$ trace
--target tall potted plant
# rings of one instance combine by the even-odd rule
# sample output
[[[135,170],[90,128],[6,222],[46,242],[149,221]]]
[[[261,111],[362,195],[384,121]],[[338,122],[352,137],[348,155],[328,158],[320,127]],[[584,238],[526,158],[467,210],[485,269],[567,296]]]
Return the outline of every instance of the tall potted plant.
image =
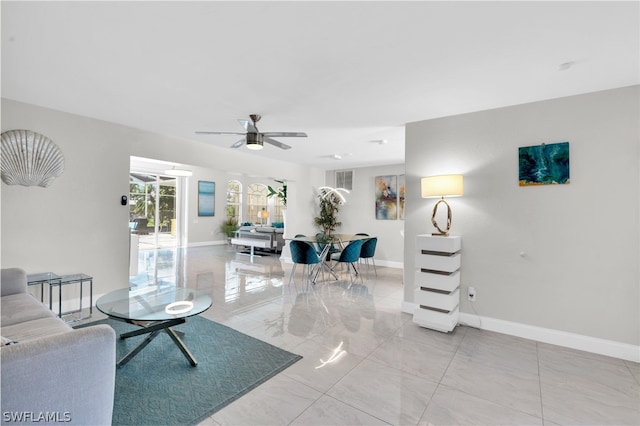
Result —
[[[322,231],[326,236],[330,236],[342,223],[338,220],[339,206],[345,203],[346,201],[344,197],[340,192],[341,191],[348,192],[341,188],[336,189],[328,187],[320,187],[318,196],[320,212],[318,216],[313,219],[315,223]]]

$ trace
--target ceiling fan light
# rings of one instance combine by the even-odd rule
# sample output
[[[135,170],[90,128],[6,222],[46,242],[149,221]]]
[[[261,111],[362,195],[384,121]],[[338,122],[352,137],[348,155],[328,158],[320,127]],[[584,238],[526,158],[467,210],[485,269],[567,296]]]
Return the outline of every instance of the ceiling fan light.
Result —
[[[246,142],[247,148],[254,150],[261,150],[263,147],[263,135],[259,133],[247,133],[246,138]]]

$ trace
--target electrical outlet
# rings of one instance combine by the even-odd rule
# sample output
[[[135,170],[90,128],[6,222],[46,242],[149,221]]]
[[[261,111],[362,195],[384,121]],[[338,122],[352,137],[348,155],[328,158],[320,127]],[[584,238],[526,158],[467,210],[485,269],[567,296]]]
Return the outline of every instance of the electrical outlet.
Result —
[[[469,301],[476,301],[476,291],[474,287],[468,287],[468,293],[467,291]]]

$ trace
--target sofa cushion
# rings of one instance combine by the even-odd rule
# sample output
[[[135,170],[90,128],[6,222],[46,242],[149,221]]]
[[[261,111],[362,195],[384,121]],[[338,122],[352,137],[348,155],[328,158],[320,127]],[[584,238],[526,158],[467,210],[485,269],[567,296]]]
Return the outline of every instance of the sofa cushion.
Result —
[[[54,314],[38,300],[29,293],[19,293],[1,297],[0,303],[0,309],[2,313],[1,318],[0,325],[3,329],[14,324],[41,318],[55,318]]]
[[[7,338],[19,343],[37,339],[53,335],[72,331],[71,327],[56,317],[50,316],[52,317],[42,318],[2,327],[2,335]]]
[[[18,268],[3,268],[0,272],[0,294],[2,297],[13,294],[24,293],[27,291],[27,276],[25,270]]]

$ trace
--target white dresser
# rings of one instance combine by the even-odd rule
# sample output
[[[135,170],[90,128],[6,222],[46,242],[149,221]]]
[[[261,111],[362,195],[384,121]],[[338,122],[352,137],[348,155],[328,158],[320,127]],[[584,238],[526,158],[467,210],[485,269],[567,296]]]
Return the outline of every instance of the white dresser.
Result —
[[[444,332],[451,332],[458,323],[460,294],[459,288],[460,284],[461,246],[461,236],[433,236],[429,234],[416,235],[415,276],[415,303],[419,306],[414,310],[413,321],[418,325]]]

